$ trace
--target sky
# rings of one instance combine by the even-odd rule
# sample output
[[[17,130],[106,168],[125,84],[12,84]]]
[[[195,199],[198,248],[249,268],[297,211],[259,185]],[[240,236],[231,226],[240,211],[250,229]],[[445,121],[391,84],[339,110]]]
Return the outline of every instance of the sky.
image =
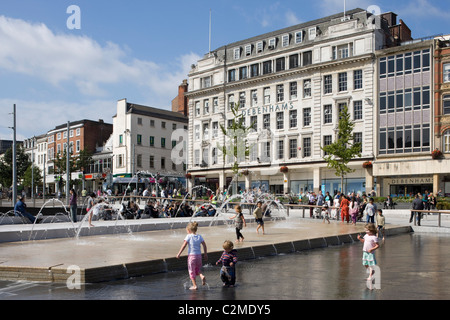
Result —
[[[289,0],[272,1],[262,0],[229,1],[194,0],[190,1],[172,0],[160,1],[132,0],[1,0],[0,5],[0,139],[12,139],[13,105],[17,106],[17,139],[21,140],[45,133],[59,125],[83,119],[97,120],[101,119],[110,124],[116,112],[117,101],[125,98],[130,102],[170,110],[171,101],[177,94],[178,86],[187,78],[190,67],[209,51],[209,17],[211,9],[211,46],[213,50],[226,44],[344,11],[344,0],[323,0],[319,1]],[[450,2],[439,0],[346,0],[346,9],[377,7],[383,12],[393,11],[411,28],[414,39],[441,34],[450,34]],[[80,11],[67,10],[76,5]]]

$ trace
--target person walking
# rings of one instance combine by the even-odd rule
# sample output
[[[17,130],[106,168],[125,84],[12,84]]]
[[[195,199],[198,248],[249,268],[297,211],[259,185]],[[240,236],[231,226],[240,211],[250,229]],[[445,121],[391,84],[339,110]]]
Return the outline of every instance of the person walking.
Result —
[[[359,212],[359,205],[355,198],[353,197],[350,203],[349,209],[349,213],[351,217],[353,226],[354,225],[356,225],[357,219]]]
[[[424,210],[424,203],[422,200],[422,195],[420,194],[416,194],[415,198],[412,203],[412,209],[410,218],[409,223],[412,223],[414,217],[417,213],[417,218],[416,216],[418,227],[419,225],[420,227],[421,223],[422,212],[413,211],[415,210]]]
[[[241,206],[237,205],[236,207],[235,205],[235,210],[236,214],[234,216],[230,217],[231,220],[235,219],[236,236],[237,238],[236,243],[243,242],[244,240],[244,238],[241,232],[241,231],[245,226],[246,228],[246,223],[242,210]]]
[[[216,265],[221,264],[223,265],[220,271],[220,276],[224,287],[234,287],[236,280],[236,272],[237,254],[237,250],[234,249],[234,245],[230,240],[226,240],[223,245],[224,252],[222,253],[221,257],[216,263]]]
[[[197,234],[198,226],[198,222],[190,222],[186,228],[187,235],[176,257],[178,260],[186,247],[188,247],[188,265],[189,275],[192,282],[192,287],[191,285],[190,290],[197,290],[198,288],[196,281],[196,277],[199,276],[202,282],[202,285],[206,285],[206,278],[202,271],[202,261],[201,248],[203,245],[204,259],[206,261],[208,260],[206,243],[202,236]]]
[[[341,218],[343,224],[344,222],[344,218],[348,224],[349,222],[349,205],[350,203],[346,196],[342,195],[342,198],[340,203],[341,213]]]
[[[255,218],[255,220],[258,225],[256,231],[259,235],[259,230],[262,229],[263,236],[265,234],[264,223],[263,212],[262,207],[262,203],[260,200],[257,204],[257,208],[254,210],[253,215]]]
[[[378,238],[376,235],[376,228],[374,224],[370,223],[365,225],[365,229],[366,235],[363,237],[360,235],[357,236],[358,240],[363,243],[363,264],[369,272],[369,276],[366,281],[372,281],[372,277],[375,271],[373,267],[377,265],[377,261],[376,260],[374,251],[379,248]]]
[[[77,194],[74,189],[71,189],[70,191],[70,195],[71,195],[69,203],[72,220],[74,223],[77,222]]]
[[[369,201],[370,202],[366,205],[364,213],[366,214],[366,223],[370,223],[374,224],[375,222],[375,216],[377,209],[376,203],[375,205],[374,203],[374,199],[370,197]]]

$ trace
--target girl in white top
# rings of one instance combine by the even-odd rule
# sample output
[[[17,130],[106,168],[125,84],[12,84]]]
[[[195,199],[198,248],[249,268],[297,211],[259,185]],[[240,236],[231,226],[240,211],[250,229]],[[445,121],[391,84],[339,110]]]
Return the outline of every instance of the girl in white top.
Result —
[[[378,238],[376,234],[377,232],[375,225],[371,223],[365,225],[365,230],[366,234],[363,238],[358,234],[358,240],[363,243],[363,264],[369,271],[369,276],[367,280],[372,282],[372,278],[374,271],[372,267],[377,265],[375,257],[374,251],[379,248]]]
[[[204,259],[208,261],[207,253],[207,249],[206,244],[202,236],[196,234],[198,226],[198,222],[192,222],[188,224],[186,229],[187,235],[183,243],[177,256],[177,259],[179,259],[186,246],[188,246],[188,265],[189,275],[192,282],[192,287],[190,287],[190,290],[197,290],[196,277],[199,276],[202,281],[202,285],[206,285],[206,279],[201,270],[202,268],[202,261],[201,246],[203,246],[204,255]]]

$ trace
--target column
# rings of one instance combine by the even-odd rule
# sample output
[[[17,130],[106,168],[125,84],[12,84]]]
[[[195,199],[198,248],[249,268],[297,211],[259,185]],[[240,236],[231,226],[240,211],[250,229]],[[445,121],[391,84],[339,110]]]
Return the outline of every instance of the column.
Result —
[[[319,168],[314,168],[313,173],[313,188],[314,192],[319,192],[317,191],[321,189],[321,169]]]

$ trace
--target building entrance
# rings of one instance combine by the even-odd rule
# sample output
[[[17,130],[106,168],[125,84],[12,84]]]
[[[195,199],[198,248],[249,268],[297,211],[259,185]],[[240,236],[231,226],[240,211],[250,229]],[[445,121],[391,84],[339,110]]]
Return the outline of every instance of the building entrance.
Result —
[[[423,184],[425,185],[391,185],[390,188],[390,193],[391,197],[408,197],[408,196],[412,197],[417,194],[419,193],[424,194],[427,189],[431,193],[433,189],[433,185]]]

